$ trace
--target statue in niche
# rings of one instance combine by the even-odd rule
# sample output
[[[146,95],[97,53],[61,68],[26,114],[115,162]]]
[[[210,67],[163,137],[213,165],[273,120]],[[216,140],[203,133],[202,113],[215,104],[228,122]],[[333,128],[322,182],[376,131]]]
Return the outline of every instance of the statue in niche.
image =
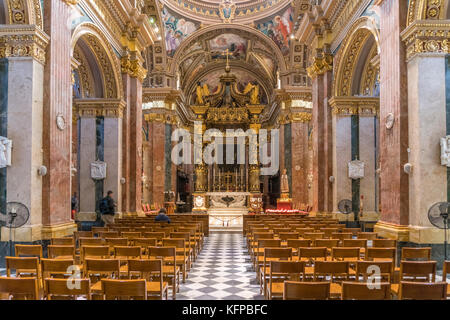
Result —
[[[287,170],[285,169],[283,169],[283,172],[281,178],[281,193],[289,193],[289,183],[287,174]]]
[[[106,162],[98,161],[94,161],[96,162],[91,163],[91,178],[94,180],[102,180],[106,178],[106,170],[107,166]]]
[[[450,136],[446,136],[445,138],[441,138],[440,140],[441,152],[441,165],[445,166],[450,167]]]
[[[255,82],[254,84],[250,82],[249,82],[244,90],[243,94],[246,95],[248,94],[250,97],[250,104],[255,105],[256,105],[260,104],[259,93],[259,85]]]
[[[5,137],[0,137],[0,168],[7,168],[5,167],[11,166],[11,159],[12,141],[8,139]]]

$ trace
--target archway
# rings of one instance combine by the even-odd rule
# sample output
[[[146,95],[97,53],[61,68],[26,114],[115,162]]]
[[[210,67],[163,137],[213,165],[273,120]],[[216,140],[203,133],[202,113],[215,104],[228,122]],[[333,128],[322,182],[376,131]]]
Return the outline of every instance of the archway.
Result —
[[[123,97],[123,91],[119,61],[105,37],[97,27],[89,23],[79,25],[74,31],[72,36],[73,78],[73,119],[72,142],[72,165],[73,169],[72,194],[76,192],[79,200],[79,211],[84,214],[80,219],[82,220],[95,221],[99,201],[107,190],[112,189],[118,194],[117,185],[113,188],[107,176],[96,181],[91,174],[91,164],[95,162],[109,163],[115,167],[119,167],[118,151],[120,138],[118,132],[120,132],[122,111],[124,106]],[[112,142],[114,148],[110,147]]]
[[[354,219],[361,219],[374,220],[378,219],[379,203],[379,179],[378,175],[379,161],[379,44],[379,33],[375,21],[368,17],[364,17],[357,20],[344,40],[335,61],[335,74],[332,91],[334,96],[330,101],[333,111],[333,147],[335,151],[333,157],[334,166],[333,175],[336,179],[334,183],[333,209],[337,212],[337,203],[341,200],[347,198],[352,199],[354,212],[359,212],[362,205],[365,217],[359,217],[355,214]],[[361,164],[364,166],[364,176],[360,178],[349,179],[346,168],[348,162],[349,166]]]

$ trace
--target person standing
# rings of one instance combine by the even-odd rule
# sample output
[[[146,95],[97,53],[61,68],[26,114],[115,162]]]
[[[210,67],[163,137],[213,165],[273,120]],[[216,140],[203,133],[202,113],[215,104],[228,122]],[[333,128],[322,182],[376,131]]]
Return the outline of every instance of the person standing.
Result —
[[[114,221],[115,209],[116,205],[113,198],[113,193],[112,191],[108,191],[106,197],[102,199],[99,208],[102,215],[102,220],[104,224],[105,225],[109,225],[114,223]]]
[[[74,193],[71,200],[71,207],[72,219],[75,219],[75,214],[78,210],[78,201],[77,194],[75,191]]]

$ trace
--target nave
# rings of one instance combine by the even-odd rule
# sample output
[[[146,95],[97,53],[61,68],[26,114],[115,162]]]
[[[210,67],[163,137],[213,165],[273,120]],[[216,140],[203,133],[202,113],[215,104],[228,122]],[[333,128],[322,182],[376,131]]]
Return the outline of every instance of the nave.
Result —
[[[209,237],[205,239],[204,248],[200,254],[191,271],[185,284],[181,284],[180,291],[176,300],[257,300],[265,298],[260,294],[259,285],[256,281],[255,273],[253,272],[250,257],[246,250],[245,239],[241,233],[210,233]]]

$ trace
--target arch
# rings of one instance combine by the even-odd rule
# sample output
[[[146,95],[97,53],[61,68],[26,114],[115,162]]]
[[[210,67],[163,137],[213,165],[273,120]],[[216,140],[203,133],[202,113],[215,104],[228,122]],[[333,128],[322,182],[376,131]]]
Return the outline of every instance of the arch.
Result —
[[[89,47],[94,54],[102,72],[103,80],[104,98],[123,99],[123,88],[122,83],[120,63],[106,37],[100,29],[95,25],[89,22],[83,22],[74,29],[72,36],[71,49],[71,55],[74,56],[75,47],[81,38]]]
[[[407,17],[407,25],[409,25],[416,21],[421,20],[425,20],[429,19],[431,20],[446,19],[450,19],[450,10],[448,0],[432,0],[434,1],[426,0],[410,0],[409,3]]]
[[[214,72],[218,70],[224,70],[227,62],[221,62],[219,63],[211,64],[196,74],[193,78],[189,79],[189,85],[184,89],[185,97],[189,100],[193,93],[196,87],[197,82],[209,73]],[[270,84],[264,76],[264,75],[254,70],[250,69],[250,65],[246,67],[233,61],[230,61],[231,73],[233,73],[233,70],[241,70],[246,72],[254,77],[258,82],[260,84],[266,95],[268,100],[270,100],[272,91]]]
[[[225,33],[232,33],[247,36],[247,38],[252,37],[256,37],[271,49],[275,56],[274,57],[280,69],[280,72],[283,73],[287,71],[287,67],[286,62],[282,53],[278,46],[268,37],[258,30],[248,26],[235,24],[226,24],[225,23],[212,25],[199,29],[182,42],[179,47],[178,47],[172,62],[169,68],[169,73],[173,76],[176,72],[177,66],[182,57],[184,51],[190,47],[192,43],[202,38],[212,38],[217,35]]]
[[[359,86],[361,81],[354,81],[355,70],[358,68],[358,61],[362,62],[366,61],[372,47],[376,45],[376,54],[380,54],[379,37],[379,31],[376,27],[376,22],[371,17],[362,17],[355,22],[350,29],[348,34],[342,44],[341,50],[336,58],[335,71],[336,76],[334,78],[332,91],[334,96],[350,96],[356,91],[360,92],[360,88],[355,88],[355,86]]]
[[[8,10],[6,0],[0,0],[0,24],[6,24],[8,23],[7,16],[7,12]]]

